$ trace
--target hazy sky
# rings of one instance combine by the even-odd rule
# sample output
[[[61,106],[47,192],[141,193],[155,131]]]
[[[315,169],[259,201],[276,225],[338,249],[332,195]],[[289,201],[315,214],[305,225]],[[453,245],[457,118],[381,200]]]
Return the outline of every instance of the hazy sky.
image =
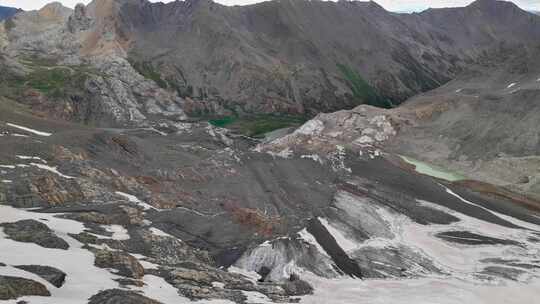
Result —
[[[432,7],[464,6],[474,1],[472,0],[380,0],[375,1],[383,6],[388,10],[395,11],[404,11],[421,10]],[[37,9],[52,1],[53,0],[0,0],[0,5],[18,7],[27,10]],[[540,10],[540,0],[512,0],[517,4],[524,9],[533,10]],[[215,0],[213,1],[228,5],[257,3],[255,2],[263,2],[260,0]],[[71,7],[80,2],[87,3],[91,0],[56,0],[62,3],[66,6]],[[171,0],[149,0],[153,2],[171,2]]]

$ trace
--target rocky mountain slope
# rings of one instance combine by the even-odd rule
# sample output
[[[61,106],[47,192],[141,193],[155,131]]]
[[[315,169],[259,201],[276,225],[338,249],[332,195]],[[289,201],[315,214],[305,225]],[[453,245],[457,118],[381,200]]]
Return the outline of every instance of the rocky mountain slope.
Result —
[[[129,46],[129,56],[140,64],[147,62],[164,74],[162,78],[168,85],[179,88],[182,93],[198,99],[222,101],[240,112],[280,112],[300,114],[334,110],[365,103],[382,106],[400,103],[414,94],[435,88],[451,79],[465,66],[504,43],[511,47],[529,43],[540,36],[540,18],[523,11],[511,3],[489,0],[478,1],[465,8],[445,10],[430,10],[414,15],[389,13],[373,2],[341,1],[337,2],[307,1],[274,1],[243,7],[225,7],[207,0],[198,0],[157,5],[141,1],[128,1],[117,5],[120,17],[118,33]]]
[[[204,0],[152,4],[144,0],[98,0],[71,10],[55,2],[33,12],[21,12],[0,25],[0,251],[0,303],[87,304],[118,303],[397,303],[532,303],[540,286],[540,210],[538,180],[538,93],[540,81],[539,18],[507,2],[480,0],[464,8],[432,10],[410,15],[388,13],[373,2],[273,1],[250,6],[226,7]],[[318,115],[303,123],[296,115],[390,100],[395,103],[424,90],[394,109],[366,105]],[[268,132],[293,122],[302,126]],[[253,121],[238,118],[258,111]]]
[[[86,7],[79,6],[73,11],[53,3],[39,11],[22,13],[3,25],[0,35],[3,63],[20,90],[10,95],[13,99],[32,103],[43,110],[66,119],[101,125],[143,124],[150,119],[164,116],[183,120],[185,112],[193,116],[243,116],[254,113],[287,114],[303,117],[321,112],[349,108],[365,103],[385,107],[399,104],[412,95],[438,87],[455,77],[468,66],[491,57],[502,49],[511,51],[534,45],[540,35],[540,17],[522,10],[510,2],[490,0],[479,0],[464,8],[428,10],[417,14],[397,14],[388,12],[373,2],[273,1],[247,6],[226,7],[207,0],[176,1],[165,4],[134,0],[95,0]],[[23,76],[37,79],[26,83]],[[53,83],[45,82],[40,78],[55,79]]]

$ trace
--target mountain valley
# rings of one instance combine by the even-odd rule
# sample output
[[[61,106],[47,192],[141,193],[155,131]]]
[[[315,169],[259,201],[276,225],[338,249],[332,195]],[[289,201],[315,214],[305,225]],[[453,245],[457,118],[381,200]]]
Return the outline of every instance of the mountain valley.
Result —
[[[68,304],[277,303],[532,303],[540,284],[540,66],[540,18],[507,1],[479,0],[466,7],[428,10],[413,14],[390,13],[374,2],[278,0],[243,6],[224,6],[208,0],[193,0],[153,3],[143,0],[97,0],[71,9],[54,2],[36,11],[20,11],[0,17],[0,191],[0,303]]]

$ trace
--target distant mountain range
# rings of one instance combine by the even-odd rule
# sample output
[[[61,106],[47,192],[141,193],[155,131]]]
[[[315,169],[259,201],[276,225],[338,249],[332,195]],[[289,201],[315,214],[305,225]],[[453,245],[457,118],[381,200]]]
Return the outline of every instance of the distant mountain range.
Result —
[[[132,72],[142,75],[166,92],[176,96],[179,106],[192,115],[284,114],[306,116],[367,104],[388,107],[399,104],[415,94],[437,88],[452,79],[465,68],[500,51],[501,47],[511,49],[534,43],[540,35],[540,17],[522,10],[510,1],[479,0],[464,8],[429,9],[420,13],[400,14],[389,12],[374,2],[344,1],[333,2],[296,0],[271,1],[245,6],[224,6],[209,0],[190,0],[156,4],[145,0],[99,0],[73,10],[63,7],[59,3],[51,4],[39,11],[19,14],[9,35],[12,47],[29,54],[57,57],[52,59],[100,62],[107,54],[128,62]],[[115,113],[124,119],[147,116],[144,110],[135,106],[142,101],[136,101],[130,113],[123,106],[99,115],[106,116]],[[119,94],[91,94],[80,99],[101,99],[95,102],[77,102],[77,106],[103,103],[103,98],[113,98]],[[110,120],[102,117],[88,117],[84,120]],[[84,110],[84,115],[96,116],[95,111]],[[114,68],[108,64],[97,64],[101,67]],[[134,88],[128,88],[126,94],[130,95]],[[60,44],[64,47],[51,50]],[[117,102],[111,100],[108,107]]]

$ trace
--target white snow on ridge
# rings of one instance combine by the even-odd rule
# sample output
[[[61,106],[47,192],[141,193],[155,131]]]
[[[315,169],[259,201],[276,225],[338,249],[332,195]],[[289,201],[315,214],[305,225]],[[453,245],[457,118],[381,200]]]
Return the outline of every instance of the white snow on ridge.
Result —
[[[44,163],[48,163],[46,161],[39,157],[35,156],[28,156],[20,155],[16,155],[16,158],[23,160],[36,160],[40,161]]]
[[[10,123],[6,123],[6,125],[11,127],[19,129],[25,131],[29,132],[36,135],[47,137],[52,135],[52,133],[49,133],[36,130],[22,126],[15,124]]]
[[[130,202],[134,203],[142,207],[143,209],[148,210],[159,210],[159,209],[148,204],[142,201],[135,196],[133,195],[122,192],[117,191],[114,193],[126,199]]]
[[[175,238],[175,239],[177,238],[161,230],[154,227],[152,227],[149,229],[154,235],[162,237],[166,237]]]
[[[356,249],[359,245],[358,243],[354,241],[349,239],[339,230],[330,224],[329,221],[323,218],[320,217],[318,218],[321,223],[334,238],[340,247],[346,252],[352,251],[352,250]]]
[[[27,138],[30,136],[27,135],[15,133],[13,133],[12,136],[16,137],[20,137]]]
[[[446,192],[450,194],[464,202],[471,205],[478,207],[487,211],[502,219],[507,221],[515,225],[533,230],[540,231],[540,227],[534,224],[517,219],[510,216],[499,213],[479,205],[467,200],[459,195],[448,188],[443,186],[446,190]]]
[[[257,284],[258,280],[262,278],[261,277],[258,273],[254,271],[250,271],[236,266],[230,266],[227,270],[228,272],[233,273],[239,274],[243,276],[247,279],[251,281],[252,283]]]
[[[345,278],[327,279],[316,276],[308,272],[303,272],[302,277],[314,286],[314,294],[302,297],[301,303],[314,304],[410,304],[459,304],[463,303],[516,304],[527,303],[536,298],[540,285],[540,279],[536,270],[528,270],[518,278],[517,282],[501,279],[485,281],[474,275],[490,265],[479,261],[489,258],[499,258],[537,265],[540,254],[540,245],[528,240],[528,236],[534,236],[532,231],[505,227],[462,214],[434,203],[423,201],[417,201],[421,205],[448,213],[461,220],[449,225],[420,225],[406,216],[384,208],[377,208],[377,212],[387,223],[394,237],[381,239],[381,244],[406,246],[431,261],[444,272],[450,274],[444,276],[430,275],[415,279],[388,279],[356,280]],[[448,242],[434,235],[446,231],[467,231],[490,237],[511,240],[518,240],[526,246],[491,245],[471,246]],[[327,221],[318,218],[344,249],[352,247],[353,243]],[[525,228],[540,231],[540,226],[522,221],[488,210],[503,219]],[[447,188],[448,193],[469,204],[482,208],[482,206],[467,200]],[[378,240],[374,238],[361,243],[358,248],[366,246],[377,247]]]
[[[123,226],[117,225],[101,225],[102,229],[103,228],[108,232],[112,233],[112,235],[110,239],[122,241],[120,240],[126,240],[130,239],[130,236],[128,232]],[[99,235],[100,238],[108,238],[103,236]]]
[[[512,83],[508,85],[507,88],[508,89],[513,87],[518,83]]]
[[[320,253],[324,255],[329,256],[327,252],[324,249],[317,241],[315,237],[310,233],[308,232],[306,228],[305,228],[299,232],[298,233],[299,237],[308,243],[314,245]]]
[[[34,163],[30,163],[30,165],[37,167],[40,169],[46,170],[56,174],[64,178],[69,179],[75,179],[75,177],[70,176],[62,174],[62,173],[57,170],[57,167],[53,167],[42,164]]]
[[[142,266],[146,269],[159,269],[160,266],[157,264],[147,261],[148,257],[141,254],[130,253],[133,257],[137,258],[137,259]]]

